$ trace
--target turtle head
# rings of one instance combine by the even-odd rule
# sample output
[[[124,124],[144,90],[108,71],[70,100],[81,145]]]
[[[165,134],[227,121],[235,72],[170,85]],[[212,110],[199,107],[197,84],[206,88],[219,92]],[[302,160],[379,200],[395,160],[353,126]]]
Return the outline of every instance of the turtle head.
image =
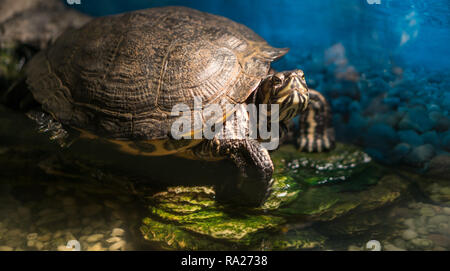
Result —
[[[304,74],[302,70],[297,69],[297,70],[274,73],[270,75],[262,82],[261,97],[259,101],[260,103],[269,104],[279,104],[279,121],[286,124],[300,112],[305,110],[309,103],[309,91],[305,79]]]

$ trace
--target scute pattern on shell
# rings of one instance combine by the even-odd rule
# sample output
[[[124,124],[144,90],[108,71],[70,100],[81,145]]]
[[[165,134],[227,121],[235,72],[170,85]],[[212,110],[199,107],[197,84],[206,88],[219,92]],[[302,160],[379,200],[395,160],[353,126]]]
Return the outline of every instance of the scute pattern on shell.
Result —
[[[165,7],[142,10],[94,19],[80,29],[66,32],[57,39],[54,45],[31,60],[26,69],[28,84],[36,100],[42,104],[43,108],[64,124],[80,127],[111,138],[139,139],[162,139],[167,137],[174,119],[169,115],[175,104],[184,103],[192,109],[195,95],[201,97],[204,105],[210,103],[242,103],[259,84],[262,78],[267,75],[271,62],[285,54],[288,50],[273,48],[251,30],[226,18],[183,7]]]

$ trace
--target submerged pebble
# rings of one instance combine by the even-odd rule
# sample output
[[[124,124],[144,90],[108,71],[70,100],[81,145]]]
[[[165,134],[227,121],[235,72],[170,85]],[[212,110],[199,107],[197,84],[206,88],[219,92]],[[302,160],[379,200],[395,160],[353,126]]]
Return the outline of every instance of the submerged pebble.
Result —
[[[88,236],[86,239],[87,242],[89,243],[93,243],[98,241],[102,239],[105,236],[102,234],[95,234]]]
[[[118,236],[123,236],[123,235],[125,231],[123,229],[119,228],[114,228],[112,231],[111,236],[115,237]]]
[[[37,239],[38,235],[37,233],[31,233],[27,235],[27,240],[33,240]]]
[[[390,243],[386,244],[383,246],[383,250],[388,251],[406,251],[405,249],[401,248],[398,247],[392,244],[388,244]]]
[[[407,230],[403,231],[402,235],[403,239],[408,240],[410,240],[416,238],[418,236],[416,232],[412,230]]]
[[[420,209],[420,213],[424,216],[431,217],[435,215],[435,211],[430,207],[424,207]]]
[[[430,240],[422,238],[411,239],[411,243],[420,248],[430,248],[433,244],[434,243]]]
[[[126,242],[122,240],[120,241],[119,241],[111,245],[109,248],[110,251],[113,251],[121,249],[125,247],[126,243]]]
[[[101,242],[97,242],[97,243],[91,246],[89,246],[87,250],[90,251],[104,251],[105,249],[102,245],[102,243]]]
[[[0,246],[0,251],[12,251],[15,250],[11,247],[7,246]]]
[[[108,243],[115,243],[121,241],[122,239],[118,237],[112,237],[108,239],[105,241]]]

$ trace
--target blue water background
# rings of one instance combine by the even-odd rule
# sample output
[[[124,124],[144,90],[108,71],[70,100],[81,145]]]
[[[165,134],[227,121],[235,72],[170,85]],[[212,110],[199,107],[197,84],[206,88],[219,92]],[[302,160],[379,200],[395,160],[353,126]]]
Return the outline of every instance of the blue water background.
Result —
[[[81,0],[81,5],[74,5],[77,9],[95,16],[99,16],[152,7],[172,5],[181,5],[224,16],[246,25],[252,29],[274,46],[292,48],[291,54],[300,54],[315,51],[322,51],[336,43],[341,42],[347,50],[349,59],[356,61],[360,58],[376,62],[381,61],[394,60],[401,64],[416,66],[424,66],[434,69],[450,69],[450,1],[446,0],[380,0],[380,4],[369,4],[370,0],[228,0],[162,0],[158,1],[144,0]],[[278,67],[284,69],[302,65],[292,60],[292,64],[283,62]],[[402,37],[409,40],[402,43]]]

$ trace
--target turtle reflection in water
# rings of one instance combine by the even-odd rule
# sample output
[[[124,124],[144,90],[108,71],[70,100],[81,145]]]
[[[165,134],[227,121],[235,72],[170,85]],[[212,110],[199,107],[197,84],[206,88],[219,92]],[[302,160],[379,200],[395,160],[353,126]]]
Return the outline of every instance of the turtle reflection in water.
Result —
[[[40,122],[51,122],[54,137],[59,138],[66,136],[67,127],[72,127],[91,136],[103,138],[119,146],[121,151],[142,155],[179,155],[190,158],[206,160],[230,159],[239,169],[239,176],[216,187],[217,199],[253,206],[259,206],[270,193],[273,164],[268,152],[257,139],[211,139],[177,141],[170,136],[171,127],[176,118],[170,115],[173,105],[186,104],[194,112],[194,96],[200,97],[204,104],[270,104],[279,104],[280,125],[285,127],[300,112],[300,130],[296,137],[300,150],[315,151],[329,150],[335,144],[328,103],[319,93],[307,88],[303,71],[299,70],[276,72],[270,68],[271,62],[283,56],[289,50],[273,48],[249,28],[225,18],[183,7],[164,7],[137,11],[94,19],[79,29],[66,31],[47,49],[35,55],[25,67],[25,79],[7,92],[6,97],[29,111],[28,115]],[[215,121],[224,122],[223,129],[228,125],[248,126],[248,123],[225,123],[226,117],[221,116]]]

